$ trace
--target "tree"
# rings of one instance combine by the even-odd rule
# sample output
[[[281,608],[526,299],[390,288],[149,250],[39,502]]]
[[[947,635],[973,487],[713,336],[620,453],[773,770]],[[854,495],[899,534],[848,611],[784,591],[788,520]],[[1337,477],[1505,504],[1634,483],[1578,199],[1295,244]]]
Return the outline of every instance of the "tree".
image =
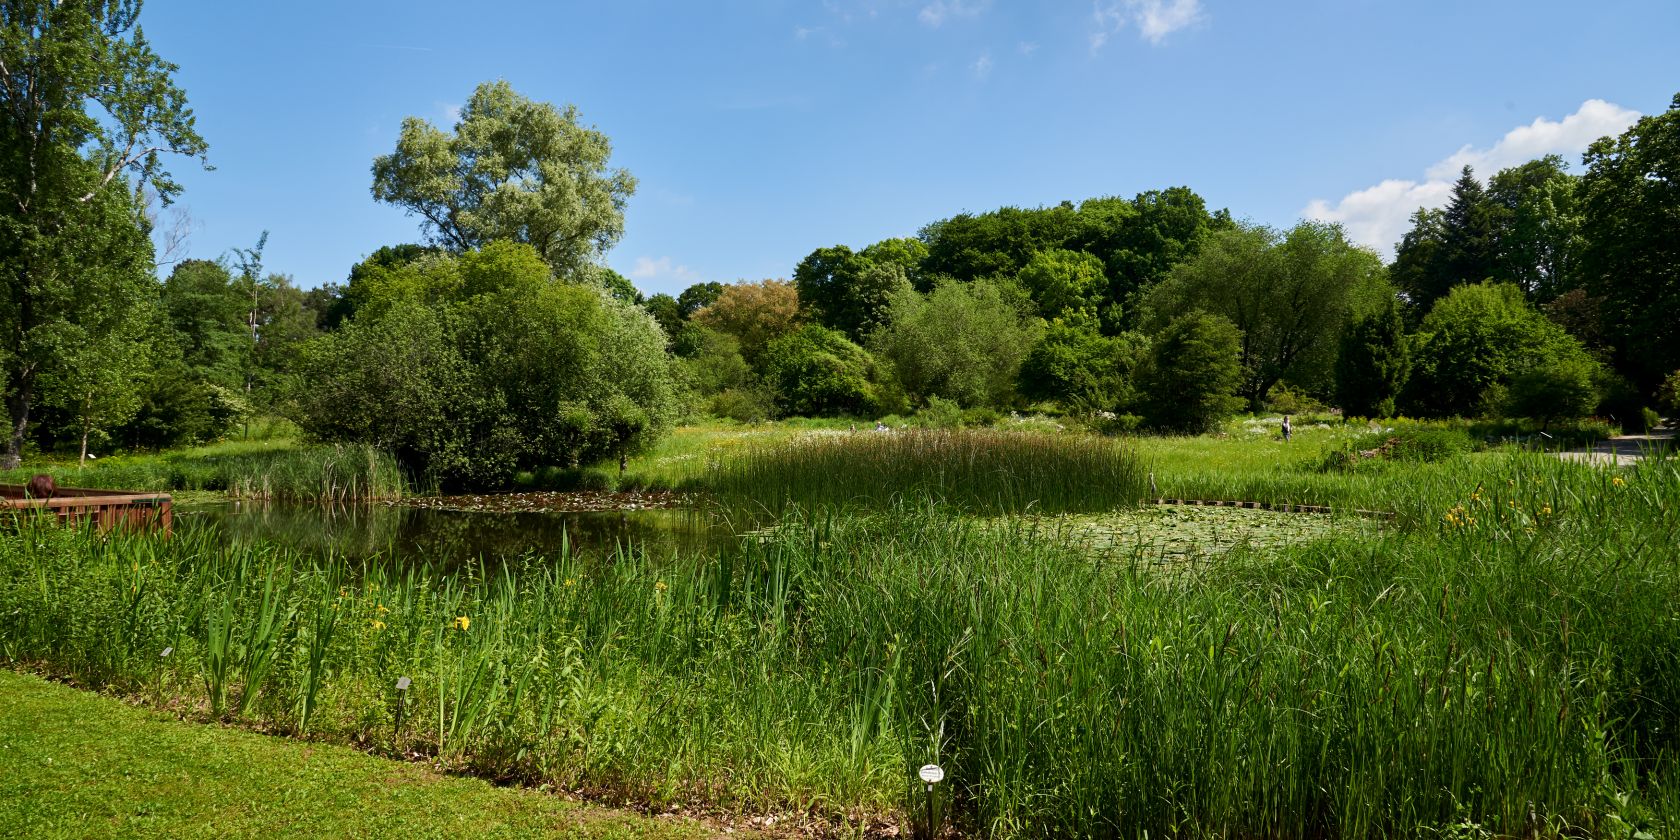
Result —
[[[1599,397],[1595,382],[1600,372],[1600,365],[1584,352],[1563,354],[1538,361],[1515,373],[1509,383],[1505,408],[1510,415],[1540,420],[1544,429],[1557,420],[1581,418],[1591,413]]]
[[[1261,409],[1271,388],[1281,381],[1314,394],[1327,395],[1332,389],[1337,341],[1350,319],[1381,307],[1392,297],[1381,261],[1371,252],[1350,243],[1339,226],[1304,221],[1283,234],[1261,226],[1241,226],[1213,233],[1195,256],[1176,266],[1167,279],[1150,291],[1143,304],[1145,322],[1158,329],[1168,321],[1197,310],[1230,318],[1242,335],[1243,393],[1253,411]]]
[[[1146,342],[1140,335],[1129,333],[1116,337],[1102,336],[1091,321],[1058,321],[1051,323],[1024,360],[1019,375],[1019,392],[1029,400],[1052,400],[1071,410],[1089,412],[1113,409],[1130,401],[1131,379]]]
[[[919,239],[904,237],[882,240],[866,247],[859,252],[860,256],[871,261],[877,265],[896,265],[901,269],[905,277],[917,288],[925,288],[922,266],[929,253],[927,245]]]
[[[1156,429],[1197,435],[1212,428],[1241,408],[1243,400],[1235,395],[1243,377],[1240,357],[1241,333],[1228,318],[1200,311],[1193,311],[1173,319],[1155,340],[1148,362],[1142,370],[1139,383],[1146,420]]]
[[[171,78],[176,67],[160,58],[138,31],[139,1],[8,0],[0,4],[0,155],[0,269],[6,287],[0,306],[0,370],[11,428],[2,465],[15,467],[29,429],[40,376],[54,365],[64,349],[53,338],[61,325],[78,319],[80,306],[96,305],[106,312],[132,305],[138,298],[77,288],[102,275],[127,274],[141,250],[150,276],[152,254],[132,192],[147,187],[165,204],[180,191],[163,166],[163,154],[203,155],[206,149],[184,95]],[[128,290],[135,287],[121,281],[110,288]]]
[[[641,306],[654,318],[668,338],[674,340],[684,324],[677,299],[668,294],[660,293],[647,298]]]
[[[1451,198],[1443,214],[1443,237],[1435,290],[1437,299],[1452,287],[1463,283],[1479,283],[1494,276],[1498,268],[1497,231],[1494,210],[1481,183],[1475,178],[1472,168],[1466,165],[1454,185]]]
[[[374,443],[392,449],[408,469],[446,486],[502,486],[518,471],[551,465],[574,466],[611,457],[620,461],[670,428],[679,408],[678,384],[663,334],[646,311],[616,299],[594,284],[559,282],[533,248],[502,241],[464,254],[412,263],[394,270],[409,276],[380,285],[381,294],[339,331],[308,342],[302,352],[295,406],[300,425],[315,439]]]
[[[1589,292],[1604,298],[1604,316],[1609,337],[1617,351],[1617,365],[1648,394],[1666,374],[1680,365],[1680,242],[1680,112],[1679,93],[1664,114],[1643,117],[1618,138],[1603,138],[1590,146],[1585,156],[1587,171],[1581,183],[1584,248],[1580,258],[1581,275]]]
[[[1394,417],[1398,400],[1410,375],[1410,360],[1403,320],[1395,303],[1391,301],[1384,309],[1370,313],[1350,323],[1343,334],[1336,364],[1336,398],[1346,415],[1366,417]]]
[[[796,266],[793,278],[805,316],[824,326],[841,332],[853,339],[858,339],[878,325],[881,313],[892,293],[910,284],[905,270],[899,262],[877,263],[843,245],[816,249]]]
[[[1017,275],[1016,279],[1028,292],[1038,307],[1040,315],[1047,319],[1084,315],[1093,320],[1107,290],[1107,280],[1103,273],[1102,262],[1090,254],[1062,249],[1048,249],[1033,256]]]
[[[570,276],[603,255],[622,236],[624,207],[635,189],[636,181],[625,169],[608,170],[610,143],[605,134],[580,124],[577,108],[534,102],[516,93],[505,80],[480,84],[463,107],[453,133],[445,133],[419,117],[405,118],[395,152],[374,160],[372,193],[376,200],[395,204],[420,217],[434,244],[460,254],[497,240],[530,244],[560,276]]]
[[[1493,277],[1518,284],[1534,303],[1547,303],[1577,285],[1575,263],[1582,245],[1576,191],[1578,178],[1567,173],[1562,157],[1551,155],[1501,171],[1491,178],[1486,195],[1493,214],[1496,244],[1496,266]]]
[[[1414,324],[1427,313],[1434,300],[1445,294],[1446,284],[1440,279],[1441,249],[1445,240],[1445,224],[1443,211],[1419,207],[1411,217],[1411,226],[1397,245],[1395,259],[1390,267],[1390,278],[1395,287],[1406,299],[1411,320]]]
[[[714,303],[694,313],[691,319],[694,323],[732,335],[740,342],[741,352],[752,363],[768,342],[791,331],[795,326],[799,312],[798,292],[792,283],[784,280],[767,279],[756,283],[742,282],[726,286]]]
[[[842,333],[814,324],[808,324],[769,343],[764,352],[761,365],[765,380],[774,391],[777,409],[784,415],[811,416],[860,415],[867,413],[875,404],[874,372],[875,362],[867,351],[848,340]]]
[[[72,418],[79,447],[79,464],[85,464],[91,446],[101,443],[110,431],[132,419],[142,407],[146,384],[152,376],[158,355],[154,343],[161,335],[151,313],[137,307],[104,331],[80,331],[66,343],[62,362],[42,375],[42,395],[44,404],[61,410]]]
[[[250,343],[244,324],[245,305],[234,285],[232,273],[222,263],[205,260],[186,260],[176,265],[164,283],[161,294],[162,308],[176,337],[183,360],[197,378],[229,388],[240,388],[243,384],[244,358]]]
[[[870,337],[870,348],[893,372],[896,381],[916,405],[925,405],[930,398],[939,397],[966,407],[1008,408],[1015,400],[1015,387],[1021,366],[1042,328],[1040,320],[1023,314],[1002,282],[989,281],[961,282],[945,280],[925,295],[908,288],[899,290],[889,302],[885,324]]]
[[[1581,344],[1529,305],[1516,285],[1489,282],[1458,287],[1438,302],[1422,322],[1414,356],[1413,374],[1406,392],[1407,413],[1425,416],[1466,416],[1500,408],[1504,398],[1501,392],[1518,372],[1587,354]]]
[[[723,284],[715,281],[710,281],[691,285],[678,295],[677,301],[680,315],[685,319],[691,318],[697,311],[711,305],[722,295],[724,288]]]

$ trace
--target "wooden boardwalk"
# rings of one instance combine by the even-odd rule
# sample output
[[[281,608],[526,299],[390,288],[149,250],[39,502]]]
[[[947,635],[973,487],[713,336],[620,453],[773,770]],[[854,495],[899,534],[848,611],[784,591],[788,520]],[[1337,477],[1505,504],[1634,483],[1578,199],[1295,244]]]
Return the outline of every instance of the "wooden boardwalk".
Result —
[[[61,523],[79,524],[90,522],[101,531],[117,528],[140,530],[159,530],[166,535],[172,532],[172,497],[167,494],[59,487],[45,498],[33,498],[26,491],[26,486],[0,484],[0,509],[9,509],[22,514],[31,511],[54,515]]]

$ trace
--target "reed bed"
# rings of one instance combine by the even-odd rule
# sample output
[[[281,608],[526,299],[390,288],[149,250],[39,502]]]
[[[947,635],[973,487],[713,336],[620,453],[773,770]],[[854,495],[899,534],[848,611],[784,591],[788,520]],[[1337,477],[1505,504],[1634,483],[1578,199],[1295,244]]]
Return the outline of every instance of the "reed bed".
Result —
[[[840,822],[879,814],[925,834],[916,766],[938,761],[950,775],[939,800],[964,832],[993,837],[1673,837],[1680,828],[1680,512],[1680,464],[1670,459],[1612,472],[1518,452],[1447,465],[1411,489],[1402,528],[1250,556],[1238,550],[1193,575],[1161,578],[1141,558],[1098,561],[1028,534],[926,505],[816,511],[726,552],[651,558],[629,547],[606,559],[561,553],[503,569],[359,565],[193,536],[168,541],[32,527],[0,535],[0,659],[199,715],[396,752],[420,752],[494,778],[544,782],[611,800],[814,814]]]
[[[222,491],[233,497],[260,500],[341,503],[402,498],[409,490],[409,483],[393,455],[369,445],[321,445],[317,446],[245,449],[225,453],[121,456],[83,468],[68,466],[17,469],[0,475],[0,480],[21,484],[40,471],[51,475],[60,486],[149,491]]]
[[[1136,457],[1115,440],[1083,435],[1055,435],[989,430],[897,430],[889,432],[835,432],[809,435],[780,445],[753,448],[724,459],[705,483],[726,504],[778,511],[790,504],[810,511],[825,506],[880,507],[927,498],[969,513],[1082,512],[1136,504],[1148,494],[1146,472]]]

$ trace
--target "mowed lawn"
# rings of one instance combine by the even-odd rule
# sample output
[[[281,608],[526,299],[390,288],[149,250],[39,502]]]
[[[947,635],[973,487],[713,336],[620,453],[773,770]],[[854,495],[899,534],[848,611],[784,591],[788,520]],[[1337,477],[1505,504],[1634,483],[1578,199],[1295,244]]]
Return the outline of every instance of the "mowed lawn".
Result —
[[[538,791],[496,787],[480,780],[441,775],[424,766],[371,756],[346,747],[296,741],[216,726],[181,722],[163,714],[131,707],[117,700],[0,669],[0,836],[15,837],[439,837],[694,838],[715,836],[715,832],[691,820],[649,817],[578,803]]]

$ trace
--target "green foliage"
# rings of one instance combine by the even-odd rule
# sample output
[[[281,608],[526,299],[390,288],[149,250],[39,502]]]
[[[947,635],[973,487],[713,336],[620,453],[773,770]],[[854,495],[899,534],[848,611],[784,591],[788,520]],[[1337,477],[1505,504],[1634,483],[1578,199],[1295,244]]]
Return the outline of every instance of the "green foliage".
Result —
[[[686,324],[683,335],[685,345],[682,363],[687,369],[693,389],[701,396],[709,397],[727,390],[746,388],[752,383],[752,372],[741,353],[739,343],[733,336],[694,324]]]
[[[1511,415],[1539,420],[1545,429],[1554,421],[1581,418],[1591,413],[1600,396],[1594,381],[1598,378],[1600,365],[1583,351],[1540,360],[1512,376],[1507,391],[1506,412]]]
[[[704,282],[692,285],[684,290],[678,297],[677,301],[680,315],[685,319],[692,317],[695,313],[715,302],[722,294],[724,290],[723,284],[716,282]]]
[[[754,423],[766,421],[773,416],[775,407],[773,401],[758,390],[750,387],[737,387],[723,390],[713,395],[707,404],[708,412],[713,416],[732,420],[743,423]]]
[[[1680,97],[1678,93],[1666,113],[1643,117],[1618,138],[1601,138],[1586,152],[1587,171],[1580,185],[1585,246],[1579,262],[1586,288],[1605,299],[1603,311],[1619,367],[1645,391],[1653,390],[1663,377],[1680,366],[1680,299],[1680,236],[1674,235],[1680,220],[1680,126]]]
[[[299,425],[317,440],[371,443],[394,452],[405,466],[434,484],[503,486],[518,472],[549,464],[573,466],[610,457],[622,459],[667,431],[679,407],[677,383],[662,333],[647,312],[611,297],[598,287],[554,281],[547,266],[528,245],[497,243],[456,258],[437,257],[391,271],[359,314],[341,330],[305,345],[300,364],[303,385],[295,397]]]
[[[1446,462],[1470,453],[1477,448],[1476,443],[1463,428],[1407,424],[1396,427],[1368,433],[1348,442],[1345,448],[1330,451],[1325,455],[1324,467],[1328,469],[1353,469],[1366,465],[1393,461],[1413,464]]]
[[[1680,369],[1676,369],[1664,379],[1657,392],[1658,405],[1672,417],[1680,419]]]
[[[1019,376],[1020,394],[1031,400],[1052,400],[1075,412],[1103,411],[1131,401],[1132,378],[1148,344],[1142,337],[1131,333],[1112,338],[1101,336],[1089,322],[1075,323],[1056,321],[1050,324],[1023,362]]]
[[[871,337],[870,347],[889,368],[914,405],[924,405],[930,397],[941,397],[965,407],[986,406],[1003,409],[1012,405],[1019,370],[1042,330],[1039,320],[1024,315],[1009,299],[1009,290],[1002,284],[986,280],[969,283],[943,281],[925,295],[903,288],[889,301],[887,323]]]
[[[884,507],[932,500],[973,513],[1008,513],[1106,510],[1134,504],[1146,494],[1144,471],[1136,457],[1117,442],[1097,437],[980,430],[956,430],[962,416],[952,403],[940,401],[929,406],[920,428],[814,435],[772,447],[758,447],[726,460],[710,484],[727,506],[780,510],[788,503],[812,510],[828,505]]]
[[[239,644],[227,646],[229,680],[225,695],[234,720],[278,734],[302,729],[301,697],[319,679],[309,737],[381,752],[430,755],[451,768],[643,803],[658,812],[676,804],[889,822],[921,805],[907,770],[932,761],[946,767],[959,822],[999,837],[1207,834],[1279,838],[1435,836],[1470,831],[1513,837],[1556,826],[1604,836],[1671,835],[1680,822],[1670,741],[1680,704],[1673,608],[1680,582],[1668,551],[1680,504],[1680,481],[1672,459],[1617,472],[1564,463],[1546,454],[1500,453],[1408,466],[1377,478],[1275,470],[1281,444],[1243,442],[1257,460],[1233,477],[1279,493],[1298,478],[1354,489],[1353,505],[1396,511],[1395,522],[1260,553],[1243,545],[1166,567],[1148,547],[1093,557],[1055,517],[980,520],[911,505],[792,518],[719,551],[650,555],[626,548],[596,559],[565,552],[497,567],[453,570],[372,561],[346,576],[339,562],[186,534],[169,541],[32,527],[0,539],[0,658],[203,720],[216,635],[245,640],[271,613],[272,667],[252,670]],[[1107,484],[1088,475],[1132,457],[1111,442],[1081,458],[1039,450],[983,456],[991,489],[1049,459],[1043,485],[1082,495]],[[910,453],[889,449],[867,462],[853,449],[834,463],[849,483],[880,485]],[[29,746],[51,728],[25,700],[13,745],[26,780],[40,777]],[[1207,438],[1162,442],[1160,470],[1239,443]],[[961,468],[971,453],[954,446],[916,461],[916,480]],[[816,486],[823,474],[785,450],[786,474]],[[884,447],[912,435],[817,435]],[[315,619],[336,610],[338,626],[322,646]],[[407,696],[391,688],[398,675],[413,679]],[[202,733],[218,745],[230,728]]]
[[[1177,265],[1168,278],[1150,292],[1144,303],[1146,321],[1157,329],[1172,319],[1197,309],[1229,318],[1241,332],[1244,381],[1241,391],[1252,410],[1259,410],[1272,387],[1282,380],[1311,393],[1328,395],[1332,388],[1338,339],[1352,318],[1383,308],[1392,297],[1381,262],[1373,253],[1350,243],[1338,226],[1303,221],[1285,233],[1262,227],[1241,226],[1213,233],[1194,257]]]
[[[1423,416],[1470,415],[1497,408],[1504,401],[1500,394],[1518,373],[1538,367],[1565,363],[1578,370],[1586,350],[1574,339],[1526,303],[1522,291],[1512,284],[1483,283],[1456,287],[1432,309],[1423,322],[1414,356],[1414,371],[1406,397],[1410,413]]]
[[[1035,254],[1016,276],[1017,282],[1031,295],[1042,317],[1049,319],[1083,317],[1094,320],[1107,290],[1107,278],[1103,275],[1103,263],[1091,254],[1060,249],[1049,249]]]
[[[642,305],[659,325],[668,339],[674,340],[685,325],[677,300],[669,294],[660,293],[648,297]]]
[[[453,133],[443,132],[419,117],[405,118],[395,152],[374,160],[372,193],[376,200],[394,204],[419,217],[435,243],[455,253],[476,250],[498,240],[529,244],[561,276],[581,272],[618,241],[623,231],[623,210],[637,183],[624,169],[609,170],[610,143],[605,134],[581,124],[575,105],[562,109],[521,96],[504,80],[479,85],[462,108]]]
[[[1497,234],[1496,278],[1518,284],[1534,302],[1548,302],[1579,285],[1576,263],[1583,243],[1577,189],[1579,179],[1566,172],[1567,164],[1558,155],[1549,155],[1499,172],[1490,179],[1487,192]]]
[[[1210,429],[1240,408],[1243,402],[1235,395],[1242,382],[1242,367],[1239,361],[1242,335],[1230,319],[1204,312],[1194,311],[1176,318],[1155,339],[1148,362],[1140,372],[1139,384],[1145,416],[1154,428],[1176,432],[1197,433]]]
[[[756,362],[759,354],[769,342],[791,331],[796,327],[800,306],[797,288],[794,284],[783,280],[767,279],[756,283],[742,282],[726,286],[713,303],[693,313],[691,319],[693,323],[731,335],[739,342],[741,353],[750,362]]]
[[[910,285],[904,266],[898,261],[877,262],[842,245],[828,248],[819,248],[801,261],[794,271],[793,280],[805,316],[826,327],[839,331],[852,340],[859,340],[880,324],[883,310],[894,293]]]
[[[1336,397],[1346,416],[1389,417],[1395,414],[1397,402],[1411,374],[1410,348],[1398,306],[1391,300],[1384,309],[1371,313],[1350,323],[1343,334],[1336,364]]]
[[[863,416],[875,406],[875,362],[868,352],[849,341],[840,332],[812,324],[808,324],[769,343],[759,361],[765,382],[772,390],[778,411],[783,414],[806,416]]]

